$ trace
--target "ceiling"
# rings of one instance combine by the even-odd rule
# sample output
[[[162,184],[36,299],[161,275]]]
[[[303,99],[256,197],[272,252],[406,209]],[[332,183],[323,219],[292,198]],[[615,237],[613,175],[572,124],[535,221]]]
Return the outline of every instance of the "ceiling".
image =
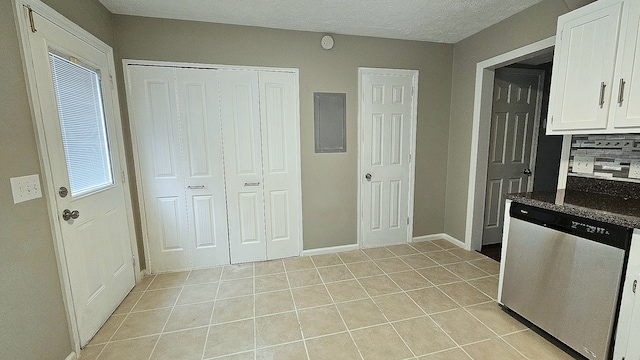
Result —
[[[267,0],[98,0],[114,13],[119,14],[254,26],[283,29],[329,33],[448,43],[455,43],[543,0]],[[565,2],[581,2],[585,0],[565,0]]]

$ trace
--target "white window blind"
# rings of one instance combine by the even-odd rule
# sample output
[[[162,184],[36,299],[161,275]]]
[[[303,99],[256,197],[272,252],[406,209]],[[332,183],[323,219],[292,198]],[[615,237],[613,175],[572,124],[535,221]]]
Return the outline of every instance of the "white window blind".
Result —
[[[113,184],[112,168],[107,138],[99,76],[95,71],[74,63],[50,52],[49,56],[61,128],[64,150],[68,172],[71,196],[83,195],[104,188]]]

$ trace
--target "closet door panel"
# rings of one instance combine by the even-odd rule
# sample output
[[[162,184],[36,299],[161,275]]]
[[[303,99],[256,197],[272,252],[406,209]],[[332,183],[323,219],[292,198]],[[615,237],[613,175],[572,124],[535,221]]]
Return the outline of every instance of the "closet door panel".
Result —
[[[295,256],[299,256],[302,233],[301,224],[299,138],[299,121],[297,95],[298,88],[296,74],[281,72],[260,71],[260,117],[262,132],[262,139],[265,201],[266,215],[265,219],[267,248],[267,258],[271,259]]]
[[[218,74],[216,69],[195,69],[177,68],[176,73],[180,124],[182,144],[182,163],[184,167],[184,190],[186,194],[186,216],[189,226],[189,239],[192,261],[191,268],[229,264],[225,191],[221,126],[218,99]]]
[[[152,273],[190,268],[190,261],[188,235],[188,226],[184,212],[185,194],[184,190],[182,161],[180,153],[180,131],[175,95],[176,89],[173,69],[141,66],[129,66],[129,105],[137,150],[137,161],[142,192],[141,197],[144,204],[143,218],[149,253],[149,268]]]
[[[228,214],[229,242],[232,263],[266,260],[266,249],[264,225],[264,215],[263,166],[261,152],[261,138],[258,84],[258,72],[246,70],[220,70],[220,100],[222,117]]]

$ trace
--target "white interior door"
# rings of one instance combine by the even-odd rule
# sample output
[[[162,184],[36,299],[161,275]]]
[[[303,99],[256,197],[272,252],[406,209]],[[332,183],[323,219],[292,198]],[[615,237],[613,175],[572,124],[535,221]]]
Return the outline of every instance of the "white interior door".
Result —
[[[140,172],[140,185],[142,196],[145,232],[149,249],[149,269],[153,273],[227,264],[229,262],[226,217],[222,147],[218,101],[218,79],[216,70],[129,65],[127,69],[129,84],[129,104],[132,125],[136,137],[137,165]]]
[[[297,78],[296,73],[260,71],[259,76],[260,98],[260,110],[262,141],[263,177],[265,200],[265,218],[267,250],[267,259],[290,257],[299,255],[302,235],[301,222],[301,210],[299,128],[297,93],[298,93]]]
[[[186,191],[186,204],[189,235],[189,247],[191,255],[191,268],[229,264],[229,254],[228,239],[221,126],[218,102],[218,74],[216,70],[208,69],[194,69],[176,68],[178,103],[180,114],[180,125],[182,141],[182,162],[184,169],[184,187]]]
[[[88,44],[34,12],[33,19],[38,32],[28,32],[37,88],[37,100],[41,108],[35,110],[42,119],[45,140],[41,155],[50,166],[51,178],[48,182],[48,191],[56,195],[57,214],[52,215],[58,221],[62,236],[64,258],[67,266],[73,304],[81,346],[89,341],[119,304],[135,283],[132,259],[130,228],[123,171],[125,164],[121,163],[122,139],[117,127],[118,110],[113,103],[112,75],[109,55]]]
[[[415,147],[415,138],[413,134],[415,127],[416,98],[414,93],[417,82],[417,72],[408,75],[405,71],[392,72],[393,70],[384,71],[374,69],[361,72],[361,121],[360,126],[361,146],[360,150],[361,230],[362,246],[368,247],[408,242],[410,224],[410,198],[412,178],[411,155]]]
[[[535,162],[532,156],[536,146],[534,140],[537,136],[538,123],[540,115],[542,91],[544,72],[540,70],[502,68],[495,71],[493,107],[492,112],[490,144],[487,177],[487,184],[483,236],[483,244],[487,245],[501,242],[502,235],[505,201],[503,197],[504,193],[515,193],[529,191],[533,189],[532,169]]]
[[[184,179],[180,146],[180,133],[177,109],[175,76],[173,70],[147,66],[129,66],[128,69],[130,122],[136,139],[137,155],[138,180],[141,193],[143,224],[146,236],[149,256],[147,265],[151,273],[190,268],[190,261],[188,247],[188,229],[185,205]]]
[[[237,263],[266,260],[264,189],[262,158],[262,139],[260,121],[258,71],[244,70],[220,70],[220,93],[223,130],[228,217],[230,254],[232,263]]]

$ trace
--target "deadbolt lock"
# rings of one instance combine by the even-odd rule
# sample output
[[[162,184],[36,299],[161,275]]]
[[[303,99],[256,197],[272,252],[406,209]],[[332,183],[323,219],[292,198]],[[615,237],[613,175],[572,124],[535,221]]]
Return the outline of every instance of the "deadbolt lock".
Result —
[[[65,197],[68,195],[68,190],[65,186],[59,188],[59,193],[60,197],[64,198]]]

